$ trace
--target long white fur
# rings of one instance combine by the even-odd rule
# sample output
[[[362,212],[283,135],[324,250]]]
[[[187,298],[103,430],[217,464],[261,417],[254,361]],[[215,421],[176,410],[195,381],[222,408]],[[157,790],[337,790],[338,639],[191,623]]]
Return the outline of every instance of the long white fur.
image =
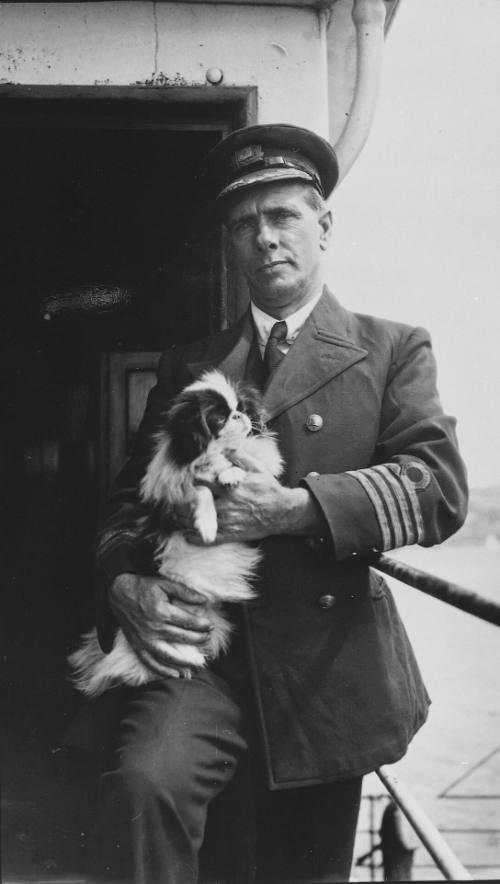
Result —
[[[261,557],[260,549],[239,542],[208,546],[198,546],[187,541],[182,532],[177,531],[163,538],[156,552],[159,573],[166,578],[179,581],[204,595],[208,602],[207,615],[213,626],[209,646],[203,652],[194,645],[158,642],[158,647],[165,651],[185,676],[189,677],[193,668],[201,667],[228,647],[231,628],[220,606],[227,602],[243,602],[255,596],[250,583]],[[247,424],[239,419],[227,425],[218,438],[210,441],[205,452],[193,462],[180,468],[169,455],[170,437],[164,432],[158,435],[155,452],[141,484],[141,496],[144,501],[164,505],[166,510],[180,504],[189,503],[193,509],[193,523],[205,542],[212,543],[217,532],[217,517],[212,493],[206,485],[195,485],[198,480],[230,486],[244,479],[245,473],[226,456],[228,450],[251,457],[265,466],[276,477],[282,473],[283,463],[273,434],[266,430],[258,435],[245,435]],[[158,678],[138,658],[120,629],[117,633],[111,653],[105,654],[101,651],[95,629],[84,635],[82,646],[69,657],[75,686],[87,695],[94,696],[117,684],[140,685]],[[208,371],[184,391],[194,393],[206,389],[215,390],[225,398],[231,411],[235,411],[238,400],[237,390],[220,371]]]

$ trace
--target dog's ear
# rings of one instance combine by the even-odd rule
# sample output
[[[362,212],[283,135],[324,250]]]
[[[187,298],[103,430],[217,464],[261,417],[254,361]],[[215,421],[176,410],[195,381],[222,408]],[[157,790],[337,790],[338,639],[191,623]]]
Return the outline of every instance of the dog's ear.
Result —
[[[195,396],[181,396],[166,414],[165,419],[166,427],[171,439],[170,449],[172,456],[178,464],[184,465],[193,461],[206,449],[211,436],[207,423],[202,402]]]
[[[254,386],[243,384],[238,387],[238,410],[246,414],[250,419],[254,430],[262,430],[265,426],[265,414],[261,394]]]

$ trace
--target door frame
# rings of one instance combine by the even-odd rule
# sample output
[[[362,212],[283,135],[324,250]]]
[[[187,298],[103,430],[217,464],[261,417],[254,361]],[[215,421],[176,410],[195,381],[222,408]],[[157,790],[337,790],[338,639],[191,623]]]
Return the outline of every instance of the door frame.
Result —
[[[151,129],[167,131],[221,131],[224,136],[234,129],[256,124],[258,111],[258,91],[256,86],[229,87],[223,86],[185,86],[135,85],[119,86],[7,84],[0,86],[0,129],[27,127],[48,128]],[[215,264],[215,274],[220,276],[220,290],[217,303],[213,304],[222,329],[235,320],[246,303],[246,294],[231,268],[226,265],[224,243],[222,238],[221,254]]]
[[[201,122],[217,119],[212,112],[215,107],[219,112],[219,124],[222,120],[229,130],[253,124],[257,119],[257,86],[228,87],[223,85],[215,87],[205,86],[122,85],[68,85],[6,84],[0,86],[0,128],[15,125],[74,125],[78,120],[81,126],[87,117],[84,104],[113,101],[122,104],[131,101],[175,110],[180,120],[188,117]],[[55,123],[42,116],[40,101],[59,106],[64,113]],[[89,119],[87,125],[93,126]]]
[[[257,121],[257,87],[129,85],[125,86],[91,85],[21,85],[7,84],[0,86],[0,131],[13,128],[132,129],[193,132],[219,131],[224,135],[237,128],[253,124]],[[144,351],[116,354],[107,351],[102,354],[100,368],[101,401],[98,451],[100,462],[96,479],[102,501],[117,470],[118,456],[123,463],[129,451],[124,439],[113,452],[110,428],[114,420],[121,432],[129,433],[129,410],[127,398],[128,384],[137,372],[151,375],[157,363],[157,353]],[[213,307],[222,328],[233,322],[245,304],[245,293],[234,273],[226,265],[223,233],[220,252],[214,256],[214,278],[221,280]],[[113,397],[118,387],[120,395]]]

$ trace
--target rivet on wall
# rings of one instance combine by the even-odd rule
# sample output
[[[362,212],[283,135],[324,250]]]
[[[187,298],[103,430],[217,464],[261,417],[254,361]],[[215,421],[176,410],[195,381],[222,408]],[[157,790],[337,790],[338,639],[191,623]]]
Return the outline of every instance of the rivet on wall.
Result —
[[[222,70],[216,67],[210,67],[206,72],[206,80],[212,85],[219,85],[223,80],[224,74]]]

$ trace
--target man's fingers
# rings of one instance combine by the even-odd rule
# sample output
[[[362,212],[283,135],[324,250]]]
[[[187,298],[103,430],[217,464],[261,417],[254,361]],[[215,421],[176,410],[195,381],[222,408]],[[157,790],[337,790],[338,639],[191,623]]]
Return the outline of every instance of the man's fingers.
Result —
[[[209,630],[199,631],[193,631],[187,628],[182,627],[178,628],[170,624],[164,626],[157,631],[161,634],[161,641],[183,644],[192,644],[201,646],[207,643],[212,628],[209,623]]]
[[[205,607],[207,603],[206,597],[194,589],[179,581],[159,578],[158,584],[162,590],[166,593],[174,605],[176,600],[195,606]]]
[[[141,661],[148,669],[161,678],[171,677],[180,678],[181,674],[179,670],[170,666],[160,663],[152,654],[145,650],[141,649],[136,651]]]
[[[266,471],[257,459],[246,452],[237,452],[232,449],[225,452],[225,453],[229,460],[235,465],[243,469],[247,472],[264,472]]]
[[[191,613],[173,604],[168,606],[168,611],[163,612],[160,616],[164,617],[164,623],[158,622],[158,629],[163,632],[167,631],[172,627],[179,627],[183,630],[189,630],[195,633],[201,634],[206,638],[208,633],[212,632],[212,626],[211,621],[207,618],[195,613]]]

